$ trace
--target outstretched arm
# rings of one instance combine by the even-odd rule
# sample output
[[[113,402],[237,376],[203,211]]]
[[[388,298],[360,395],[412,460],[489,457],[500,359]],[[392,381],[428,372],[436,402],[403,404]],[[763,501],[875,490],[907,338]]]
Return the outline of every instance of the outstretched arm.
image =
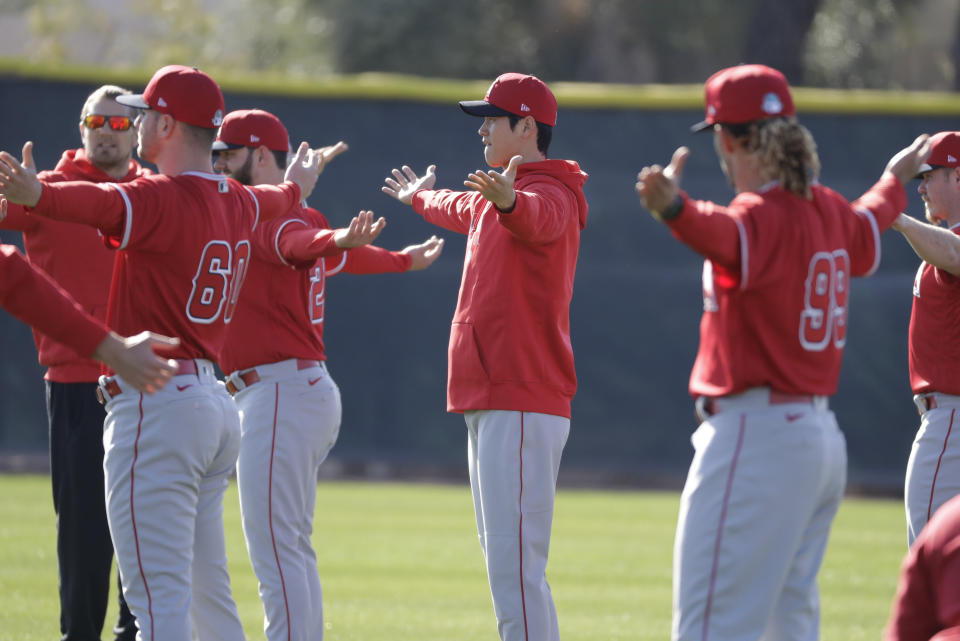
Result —
[[[891,227],[902,234],[920,258],[926,262],[955,276],[960,276],[960,236],[949,230],[920,221],[902,212],[893,223]]]

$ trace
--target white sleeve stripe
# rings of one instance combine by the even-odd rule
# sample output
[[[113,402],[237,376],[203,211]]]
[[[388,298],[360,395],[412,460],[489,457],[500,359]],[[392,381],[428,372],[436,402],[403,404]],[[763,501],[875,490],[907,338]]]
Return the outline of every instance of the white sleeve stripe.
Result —
[[[741,275],[740,290],[745,290],[747,286],[749,271],[749,256],[748,241],[746,231],[741,220],[733,218],[737,225],[740,239],[740,255]]]
[[[306,221],[299,219],[291,219],[282,223],[282,224],[278,229],[274,237],[274,248],[277,255],[281,262],[287,266],[292,266],[285,258],[282,254],[279,245],[279,238],[284,227],[293,222],[298,222],[307,227]]]
[[[875,216],[870,209],[859,207],[855,209],[856,213],[864,217],[869,221],[873,235],[874,245],[874,260],[872,266],[864,275],[869,276],[876,272],[881,262],[881,253],[882,247],[880,239],[880,233]]]
[[[118,249],[125,249],[128,245],[130,239],[132,228],[132,203],[122,187],[115,183],[108,183],[109,186],[115,188],[120,194],[125,204],[125,208],[126,212],[123,235],[121,242]]]
[[[251,230],[256,229],[259,222],[259,218],[260,212],[259,202],[256,196],[252,190],[249,187],[245,186],[244,187],[252,198],[255,206],[255,218]]]
[[[344,267],[346,263],[348,254],[345,250],[342,254],[340,263],[335,267],[331,269],[325,271],[325,275],[329,276],[334,275],[340,272]]]

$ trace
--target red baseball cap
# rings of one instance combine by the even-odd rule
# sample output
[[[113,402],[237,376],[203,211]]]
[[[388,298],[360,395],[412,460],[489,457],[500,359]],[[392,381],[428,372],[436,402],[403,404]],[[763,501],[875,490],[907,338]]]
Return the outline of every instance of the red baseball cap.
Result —
[[[549,126],[555,126],[557,117],[557,101],[554,95],[544,82],[534,76],[516,73],[505,73],[497,78],[490,86],[483,100],[460,101],[459,106],[466,113],[474,116],[491,117],[513,115],[521,117],[533,116],[536,121]]]
[[[254,148],[265,146],[272,151],[290,152],[290,148],[288,132],[280,120],[275,115],[263,110],[253,109],[232,111],[224,118],[216,139],[212,146],[215,151],[245,147]]]
[[[940,168],[953,168],[960,167],[960,131],[944,131],[931,136],[929,140],[930,152],[926,162],[920,166],[916,177],[921,178],[924,173]]]
[[[741,124],[774,117],[795,115],[795,109],[787,80],[781,72],[768,66],[757,64],[746,64],[720,70],[711,76],[705,84],[706,119],[692,126],[691,130],[695,132],[709,129],[715,124]]]
[[[156,71],[142,94],[122,95],[115,98],[121,104],[141,109],[152,109],[171,116],[177,121],[203,128],[213,129],[221,125],[225,110],[224,100],[220,88],[212,78],[197,68],[178,65],[168,65]]]

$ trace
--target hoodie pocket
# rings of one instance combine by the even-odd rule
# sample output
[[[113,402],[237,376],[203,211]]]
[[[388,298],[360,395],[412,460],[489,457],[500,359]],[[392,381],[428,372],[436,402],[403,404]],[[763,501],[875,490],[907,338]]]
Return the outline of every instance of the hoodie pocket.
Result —
[[[489,377],[482,355],[473,325],[465,323],[453,323],[451,329],[449,357],[449,368],[451,380],[462,379],[488,381]]]

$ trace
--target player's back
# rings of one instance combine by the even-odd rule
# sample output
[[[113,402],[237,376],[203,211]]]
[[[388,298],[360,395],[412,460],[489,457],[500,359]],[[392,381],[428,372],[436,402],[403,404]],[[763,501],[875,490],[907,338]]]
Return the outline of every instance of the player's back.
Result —
[[[181,344],[173,357],[215,359],[225,337],[225,325],[232,317],[250,256],[249,235],[258,218],[258,204],[255,197],[240,184],[221,175],[191,172],[175,176],[152,176],[127,185],[114,185],[124,196],[127,211],[122,233],[108,239],[120,249],[112,283],[110,325],[123,335],[146,329],[181,338]]]
[[[788,393],[829,395],[835,393],[846,336],[850,277],[871,274],[879,257],[879,231],[870,213],[854,211],[847,201],[826,187],[813,186],[813,199],[804,199],[775,186],[761,192],[740,194],[728,208],[741,229],[741,266],[737,273],[706,263],[704,274],[705,313],[701,325],[701,347],[691,380],[693,393],[716,396],[764,385]]]

